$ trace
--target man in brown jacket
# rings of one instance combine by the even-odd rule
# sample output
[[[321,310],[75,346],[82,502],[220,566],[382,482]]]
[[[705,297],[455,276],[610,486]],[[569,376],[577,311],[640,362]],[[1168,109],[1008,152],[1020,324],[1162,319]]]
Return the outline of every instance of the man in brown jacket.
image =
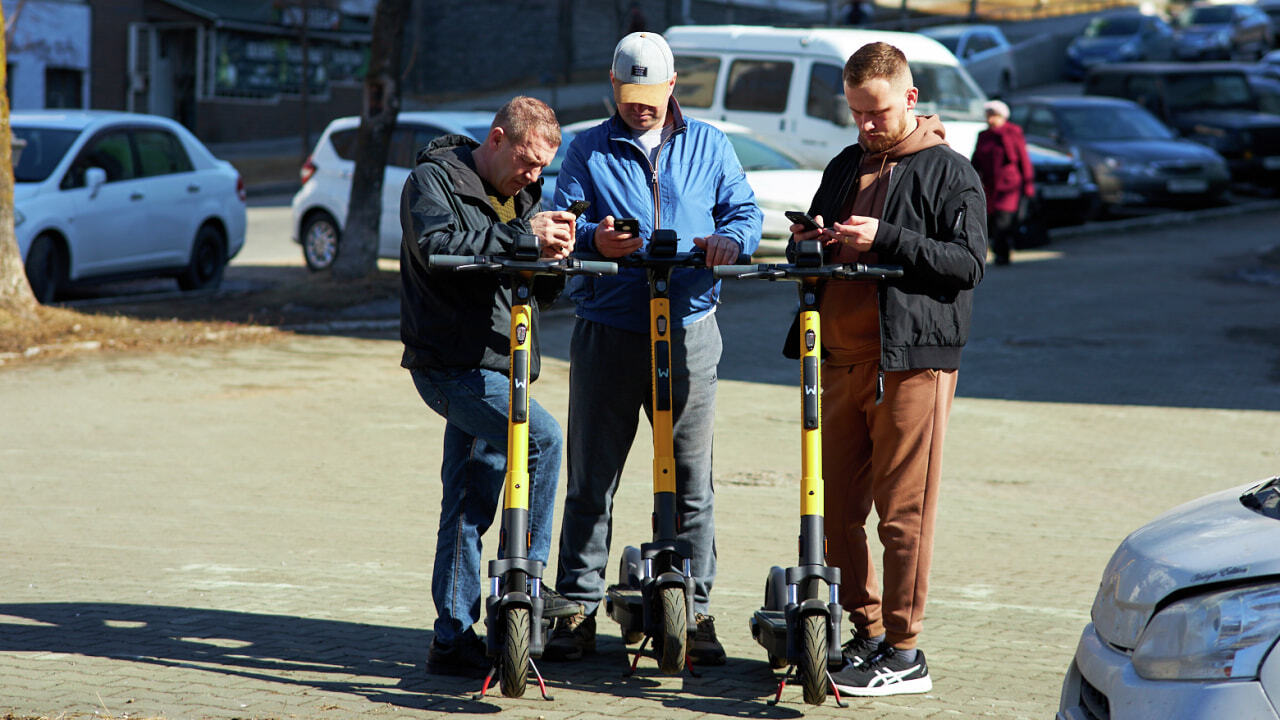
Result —
[[[917,96],[905,55],[891,44],[873,43],[855,51],[844,68],[845,95],[859,133],[858,143],[845,149],[828,165],[809,211],[821,225],[823,217],[835,219],[830,226],[806,232],[792,225],[793,241],[822,237],[833,262],[875,262],[903,266],[904,277],[885,282],[829,281],[823,289],[821,335],[827,355],[823,367],[823,458],[829,561],[842,570],[841,604],[850,611],[855,637],[845,645],[845,666],[832,676],[842,693],[866,696],[927,692],[932,686],[924,656],[916,646],[921,629],[931,559],[945,428],[954,394],[961,351],[968,337],[973,289],[982,277],[986,252],[984,193],[969,160],[946,146],[943,125],[936,116],[915,116]],[[884,548],[882,593],[864,527],[873,505],[880,519],[877,530]]]

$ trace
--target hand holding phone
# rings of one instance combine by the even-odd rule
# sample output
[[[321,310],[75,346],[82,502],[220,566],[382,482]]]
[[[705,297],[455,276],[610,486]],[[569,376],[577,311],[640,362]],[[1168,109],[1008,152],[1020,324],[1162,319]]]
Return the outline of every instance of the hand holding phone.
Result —
[[[794,224],[798,224],[803,226],[803,232],[807,232],[820,229],[818,223],[809,214],[799,211],[785,211],[785,216]]]
[[[622,233],[628,233],[634,236],[638,236],[640,230],[639,221],[635,218],[619,218],[614,220],[614,231]]]
[[[578,200],[571,204],[566,210],[571,213],[576,217],[580,217],[585,210],[588,209],[591,203],[585,200]]]

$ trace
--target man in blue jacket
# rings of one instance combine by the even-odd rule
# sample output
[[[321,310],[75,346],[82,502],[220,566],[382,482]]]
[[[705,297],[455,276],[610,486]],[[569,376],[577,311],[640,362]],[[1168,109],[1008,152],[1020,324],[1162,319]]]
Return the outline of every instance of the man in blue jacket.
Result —
[[[762,218],[737,156],[725,135],[711,125],[684,117],[672,94],[676,80],[672,52],[660,34],[640,32],[627,35],[616,46],[611,76],[618,113],[608,120],[574,138],[558,176],[554,206],[561,209],[582,198],[592,203],[576,226],[576,247],[614,259],[642,249],[656,228],[673,229],[680,239],[679,251],[705,250],[707,266],[733,263],[741,253],[753,253],[759,242]],[[644,270],[632,267],[610,278],[586,278],[573,294],[578,316],[571,342],[567,496],[561,531],[557,588],[565,597],[583,604],[586,612],[559,620],[543,656],[549,659],[574,660],[595,651],[595,613],[603,597],[612,523],[612,502],[642,409],[651,415],[648,286]],[[688,657],[698,664],[722,664],[726,658],[707,610],[715,572],[712,464],[714,405],[721,338],[714,313],[720,287],[708,268],[673,270],[670,289],[673,416],[679,537],[691,542],[697,627]],[[639,235],[618,231],[614,221],[625,216],[639,220]]]

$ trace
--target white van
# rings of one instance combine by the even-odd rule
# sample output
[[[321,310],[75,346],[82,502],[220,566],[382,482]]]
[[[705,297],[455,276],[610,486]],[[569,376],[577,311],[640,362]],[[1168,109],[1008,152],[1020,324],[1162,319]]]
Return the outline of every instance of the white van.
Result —
[[[851,54],[865,44],[883,40],[901,49],[907,55],[919,95],[917,114],[942,116],[949,145],[966,157],[971,157],[978,133],[986,128],[982,106],[987,99],[949,50],[935,40],[915,33],[852,29],[816,29],[743,26],[675,26],[664,33],[674,53],[677,76],[675,96],[689,116],[721,120],[741,124],[787,148],[814,167],[822,167],[842,149],[858,139],[843,92],[843,66]]]

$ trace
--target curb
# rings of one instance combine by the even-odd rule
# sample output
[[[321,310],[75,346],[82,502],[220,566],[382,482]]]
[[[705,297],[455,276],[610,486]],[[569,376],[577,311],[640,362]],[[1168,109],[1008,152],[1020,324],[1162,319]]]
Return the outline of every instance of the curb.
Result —
[[[1158,213],[1137,217],[1106,221],[1089,222],[1081,225],[1055,228],[1049,230],[1050,240],[1056,240],[1089,236],[1106,232],[1116,232],[1147,229],[1174,224],[1184,224],[1194,222],[1268,211],[1280,211],[1280,200],[1268,199],[1240,203],[1226,206],[1184,211]]]

